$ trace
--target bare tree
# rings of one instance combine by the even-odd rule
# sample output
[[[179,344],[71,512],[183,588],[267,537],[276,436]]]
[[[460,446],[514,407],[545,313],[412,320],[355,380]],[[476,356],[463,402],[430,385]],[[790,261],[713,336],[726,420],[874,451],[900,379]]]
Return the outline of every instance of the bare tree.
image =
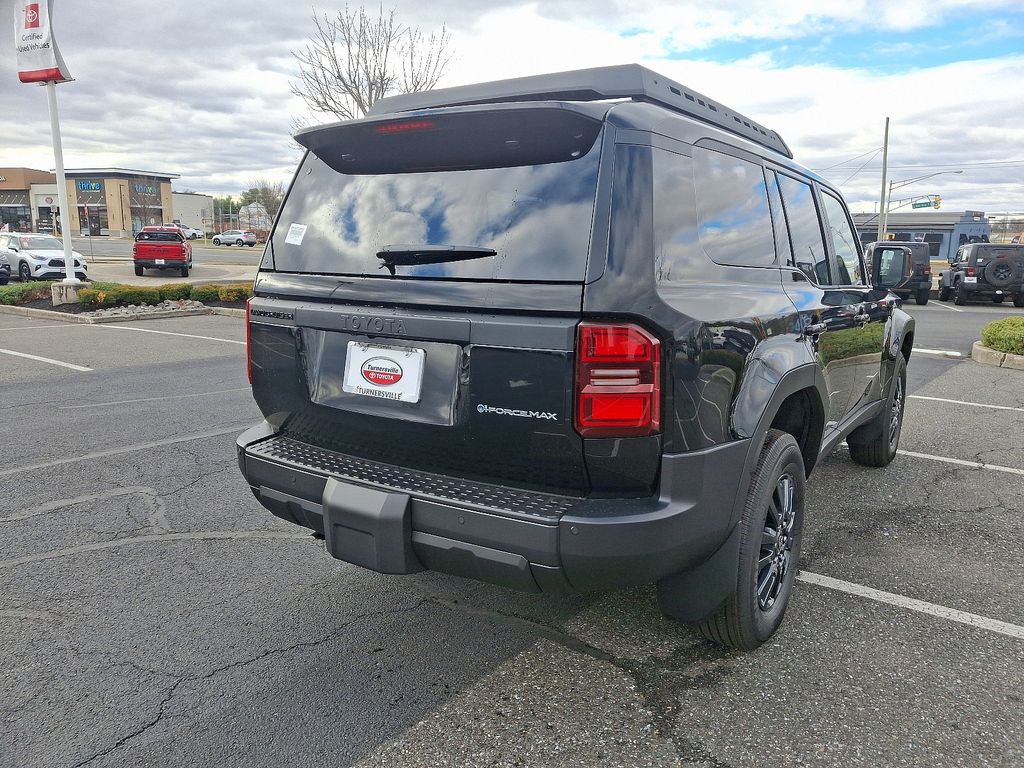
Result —
[[[241,196],[240,204],[244,205],[255,202],[261,204],[272,219],[276,215],[283,201],[285,190],[284,182],[278,181],[271,181],[265,178],[254,178],[249,181],[246,189]]]
[[[343,121],[364,116],[375,102],[391,93],[421,91],[433,88],[443,75],[451,59],[449,49],[450,35],[445,28],[426,36],[419,28],[406,26],[397,21],[395,9],[386,12],[381,5],[376,17],[369,16],[363,6],[353,10],[347,5],[333,17],[313,13],[315,32],[305,49],[292,52],[299,64],[299,79],[291,84],[292,92],[304,100],[312,111],[334,115]]]

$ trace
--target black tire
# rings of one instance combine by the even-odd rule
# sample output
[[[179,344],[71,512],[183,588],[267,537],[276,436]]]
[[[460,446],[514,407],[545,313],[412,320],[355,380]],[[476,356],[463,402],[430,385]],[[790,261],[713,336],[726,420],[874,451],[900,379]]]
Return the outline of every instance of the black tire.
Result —
[[[244,241],[241,239],[236,239],[235,244],[236,245],[240,246],[240,247],[244,245]]]
[[[740,545],[736,589],[717,611],[697,626],[704,638],[731,648],[753,650],[769,639],[780,626],[789,601],[797,568],[803,521],[805,474],[802,455],[796,441],[790,434],[773,429],[769,431],[753,474],[740,521]]]
[[[1016,294],[1013,298],[1013,303],[1014,307],[1020,308],[1024,307],[1024,294]]]
[[[219,247],[221,244],[221,240],[218,238],[214,238],[213,241],[213,245]]]
[[[180,268],[180,276],[184,278],[187,278],[189,274],[189,266],[187,265]]]
[[[916,292],[915,297],[915,301],[917,305],[926,305],[928,302],[930,294],[930,290],[926,289],[923,289]]]
[[[1,278],[0,279],[0,286],[4,286],[8,284],[8,278],[4,277],[3,277]]]
[[[144,270],[143,266],[139,265],[135,265],[134,267],[134,271],[135,275],[140,277],[144,275]]]
[[[984,274],[986,281],[991,285],[997,288],[1004,288],[1012,284],[1017,277],[1017,270],[1013,262],[1007,258],[996,258],[988,263],[985,267]]]
[[[248,243],[247,245],[252,248],[253,247],[255,247],[256,243]]]
[[[1001,295],[999,296],[994,296],[992,300],[994,302],[992,303],[1000,304],[1004,302],[1005,298],[1005,296]]]
[[[846,438],[851,457],[855,463],[878,468],[887,466],[896,455],[900,438],[904,414],[906,397],[906,362],[900,353],[896,360],[894,373],[895,379],[882,411],[876,418],[856,430]]]
[[[949,300],[951,292],[949,287],[939,285],[938,300],[945,302]]]
[[[18,271],[19,277],[22,282],[27,282],[32,280],[31,268],[29,266],[27,262],[23,261],[19,263]]]
[[[964,306],[967,302],[967,294],[964,288],[964,283],[962,280],[957,282],[954,291],[954,303],[959,306]]]

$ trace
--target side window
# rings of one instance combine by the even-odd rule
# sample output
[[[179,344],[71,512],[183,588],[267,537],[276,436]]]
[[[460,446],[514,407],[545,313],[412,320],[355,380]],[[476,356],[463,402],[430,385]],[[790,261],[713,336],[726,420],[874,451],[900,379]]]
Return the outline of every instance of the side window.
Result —
[[[653,148],[649,150],[652,163],[653,215],[653,247],[656,275],[659,282],[706,279],[707,257],[702,251],[697,236],[696,207],[692,159],[663,149]]]
[[[771,217],[777,251],[781,265],[793,266],[793,257],[782,201],[777,174],[771,170],[767,170],[766,174],[771,212]]]
[[[782,174],[778,177],[785,207],[795,265],[811,280],[820,285],[831,285],[831,280],[821,227],[811,185]]]
[[[836,258],[835,267],[837,271],[836,285],[864,285],[865,281],[857,246],[856,236],[849,222],[844,205],[840,200],[823,190],[822,198],[828,224],[828,231]]]
[[[703,249],[712,260],[720,264],[743,266],[769,266],[775,263],[775,250],[766,184],[761,166],[729,155],[695,146],[693,158],[693,184],[700,193],[696,198],[698,217],[698,235]]]

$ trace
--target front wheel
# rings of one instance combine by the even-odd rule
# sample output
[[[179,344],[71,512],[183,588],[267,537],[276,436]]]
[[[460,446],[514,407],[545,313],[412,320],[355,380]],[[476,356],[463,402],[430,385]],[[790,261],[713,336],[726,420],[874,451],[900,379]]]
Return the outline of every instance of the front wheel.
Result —
[[[237,239],[234,244],[240,247],[244,245],[244,241],[241,239]]]
[[[938,300],[945,302],[949,300],[951,291],[950,291],[949,287],[944,286],[940,286],[938,296]]]
[[[753,650],[768,640],[780,626],[789,601],[797,568],[803,522],[805,479],[803,459],[798,444],[790,434],[773,429],[769,431],[753,474],[740,521],[740,546],[736,589],[717,611],[697,626],[704,637],[722,645],[743,650]]]
[[[916,292],[915,301],[917,305],[926,305],[928,302],[930,293],[929,289],[922,289]]]
[[[19,277],[22,282],[27,282],[32,280],[31,269],[27,262],[21,262],[18,269]]]
[[[1001,296],[994,296],[992,300],[993,300],[994,303],[999,304],[1003,303],[1005,296],[999,295]]]
[[[906,398],[906,362],[901,353],[895,362],[894,379],[890,393],[880,413],[871,421],[851,433],[847,438],[847,442],[851,457],[855,463],[878,468],[887,466],[896,455],[900,438]]]
[[[214,238],[213,241],[213,245],[218,246],[218,248],[221,244],[221,240],[218,238]]]

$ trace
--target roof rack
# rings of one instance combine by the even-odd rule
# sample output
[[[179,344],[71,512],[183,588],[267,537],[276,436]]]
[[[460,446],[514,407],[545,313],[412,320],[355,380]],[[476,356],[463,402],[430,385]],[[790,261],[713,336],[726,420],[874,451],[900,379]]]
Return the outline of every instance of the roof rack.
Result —
[[[657,104],[717,126],[791,158],[793,153],[779,135],[754,121],[695,91],[637,64],[628,64],[525,77],[391,96],[377,101],[369,111],[370,116],[438,107],[539,100],[584,101],[624,98]]]

